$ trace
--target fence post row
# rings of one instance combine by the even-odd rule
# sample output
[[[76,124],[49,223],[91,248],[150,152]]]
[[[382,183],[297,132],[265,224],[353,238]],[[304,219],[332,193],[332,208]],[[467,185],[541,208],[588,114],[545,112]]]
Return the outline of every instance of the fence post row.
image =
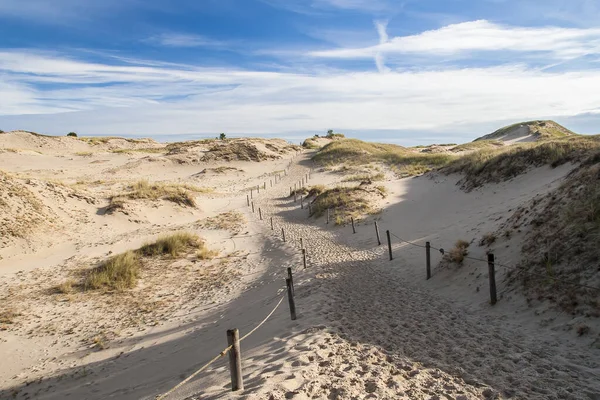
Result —
[[[295,302],[293,294],[293,291],[290,278],[286,278],[286,282],[288,298],[289,306],[290,308],[291,320],[296,320],[296,313]]]
[[[390,231],[388,230],[386,231],[388,244],[389,253],[389,257],[390,261],[393,260],[392,248],[391,244],[391,240]]]
[[[431,267],[430,248],[430,242],[426,242],[426,269],[427,279],[428,281],[431,277]]]
[[[496,285],[495,278],[495,273],[494,254],[488,254],[488,259],[489,279],[490,291],[491,305],[495,305],[497,301]]]
[[[241,366],[241,355],[239,335],[239,329],[231,329],[227,331],[227,337],[228,345],[232,347],[229,353],[230,373],[231,375],[232,391],[244,390],[242,371]]]

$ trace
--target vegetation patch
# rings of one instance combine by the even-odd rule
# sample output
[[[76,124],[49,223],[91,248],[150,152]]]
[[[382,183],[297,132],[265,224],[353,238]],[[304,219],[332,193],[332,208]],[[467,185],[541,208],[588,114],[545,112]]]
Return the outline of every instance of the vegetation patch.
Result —
[[[508,274],[513,280],[521,282],[530,301],[541,300],[548,300],[555,303],[566,312],[596,317],[600,316],[600,300],[599,291],[576,285],[583,285],[600,288],[600,248],[596,245],[600,234],[600,152],[583,161],[581,166],[570,174],[561,186],[541,199],[533,199],[531,211],[530,230],[525,238],[522,250],[523,258],[519,270]],[[520,218],[521,223],[526,223]]]
[[[440,153],[423,153],[415,150],[392,144],[384,144],[364,142],[356,139],[345,139],[341,140],[333,141],[321,149],[313,158],[315,162],[325,166],[337,165],[346,163],[352,165],[363,165],[378,161],[388,165],[401,177],[405,177],[417,175],[425,173],[435,168],[443,167],[448,164],[456,158],[454,154]]]
[[[496,240],[497,239],[495,234],[490,232],[491,233],[486,233],[481,239],[479,243],[479,246],[489,246],[495,242]]]
[[[600,152],[600,136],[573,136],[565,138],[510,146],[494,149],[485,149],[468,154],[452,162],[442,170],[445,174],[456,173],[465,174],[461,182],[464,189],[470,190],[490,182],[501,182],[512,178],[524,173],[531,168],[549,164],[553,168],[568,162],[582,161]]]
[[[350,222],[351,217],[356,219],[367,214],[373,214],[378,211],[373,207],[372,202],[378,197],[385,196],[378,189],[367,185],[363,185],[356,187],[338,187],[324,191],[317,195],[312,204],[312,209],[314,217],[321,217],[330,209],[330,217],[334,220],[336,225],[344,224]]]
[[[91,290],[123,291],[135,287],[145,262],[153,258],[160,257],[178,258],[194,250],[199,259],[210,259],[219,254],[207,248],[200,236],[187,232],[179,232],[169,235],[163,236],[154,242],[146,244],[139,249],[116,255],[110,258],[91,270],[85,277],[81,286],[84,291]],[[58,287],[62,293],[70,293],[77,287],[77,283],[70,279]]]
[[[198,187],[193,185],[187,184],[157,183],[151,183],[146,180],[140,180],[130,187],[128,192],[111,197],[109,206],[107,211],[114,211],[122,209],[126,200],[146,199],[151,200],[163,199],[183,206],[196,207],[195,197],[192,192],[199,193],[207,193],[212,191],[211,189]]]
[[[382,173],[378,173],[376,174],[361,174],[353,175],[346,177],[341,181],[345,182],[370,182],[377,181],[385,179],[385,175]]]
[[[468,254],[468,248],[470,245],[470,243],[464,240],[458,240],[455,244],[455,246],[444,254],[440,263],[441,266],[448,266],[453,264],[458,266],[462,266],[465,258]]]
[[[452,147],[451,151],[456,153],[457,152],[470,151],[486,149],[493,149],[505,146],[505,145],[502,141],[491,139],[487,140],[480,140],[459,145]]]

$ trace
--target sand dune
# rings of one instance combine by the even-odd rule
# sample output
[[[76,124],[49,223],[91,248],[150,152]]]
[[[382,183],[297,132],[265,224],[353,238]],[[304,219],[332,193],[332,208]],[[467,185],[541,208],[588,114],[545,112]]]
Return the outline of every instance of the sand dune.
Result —
[[[415,178],[399,179],[382,165],[383,178],[375,184],[384,187],[386,195],[369,197],[372,212],[356,214],[356,235],[346,220],[325,224],[325,216],[312,218],[288,192],[311,172],[307,186],[352,187],[362,183],[347,178],[366,171],[341,171],[337,168],[312,169],[311,153],[296,154],[297,149],[281,141],[235,142],[229,149],[226,142],[169,146],[155,145],[162,153],[108,151],[104,144],[82,144],[93,154],[75,155],[84,147],[39,153],[7,152],[0,154],[3,190],[0,205],[15,225],[20,208],[35,227],[26,235],[2,242],[0,265],[0,356],[11,361],[0,366],[0,398],[152,399],[171,388],[226,348],[225,330],[237,326],[243,335],[255,327],[281,300],[287,267],[293,268],[299,319],[291,322],[286,300],[278,307],[272,317],[242,344],[245,392],[231,394],[227,359],[223,358],[167,398],[172,399],[246,398],[251,399],[366,398],[397,399],[596,399],[600,394],[600,355],[598,318],[564,314],[551,302],[528,303],[525,291],[507,277],[507,270],[498,267],[499,303],[492,307],[489,303],[487,264],[468,259],[460,266],[443,267],[440,253],[433,253],[433,278],[425,281],[424,242],[449,250],[459,238],[469,242],[469,256],[483,259],[492,250],[500,264],[515,265],[522,259],[520,245],[534,226],[524,225],[486,245],[477,245],[488,232],[504,232],[516,209],[558,189],[575,165],[533,167],[511,180],[483,185],[468,193],[460,188],[461,175],[432,173]],[[145,259],[136,287],[124,291],[57,290],[65,281],[83,279],[86,272],[117,254],[136,249],[168,232],[195,232],[220,255],[204,259],[194,253]],[[149,184],[166,185],[184,191],[196,201],[193,207],[170,201],[166,195],[129,196],[138,181],[151,177]],[[387,247],[376,243],[374,220],[379,222],[383,242],[387,228],[393,233],[393,261],[388,260]],[[107,214],[113,196],[125,196],[125,208]],[[18,148],[29,151],[35,147],[18,134]],[[303,270],[300,243],[306,248],[309,268]],[[50,228],[36,223],[36,218],[49,224],[48,216],[56,216]],[[255,213],[247,204],[247,195],[252,191]],[[576,327],[584,322],[589,330],[581,336]],[[215,144],[222,148],[206,157]],[[28,212],[37,206],[43,213]]]

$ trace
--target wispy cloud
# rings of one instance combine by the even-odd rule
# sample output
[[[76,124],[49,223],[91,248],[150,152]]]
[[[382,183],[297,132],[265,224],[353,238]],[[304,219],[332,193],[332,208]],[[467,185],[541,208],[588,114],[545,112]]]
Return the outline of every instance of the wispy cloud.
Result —
[[[304,73],[208,68],[180,65],[144,65],[143,61],[122,65],[91,63],[55,54],[28,54],[20,52],[2,52],[0,58],[0,112],[8,116],[0,117],[1,129],[16,127],[42,130],[57,129],[58,133],[71,127],[90,134],[149,134],[216,132],[262,133],[296,131],[319,131],[332,126],[341,129],[402,129],[406,130],[445,129],[456,124],[479,124],[494,121],[549,116],[571,116],[586,113],[600,113],[597,97],[600,87],[600,70],[576,72],[543,72],[520,66],[481,68],[455,68],[410,72],[391,71],[387,73],[335,71],[325,73],[318,71]],[[49,113],[45,116],[30,115],[19,117],[14,114]],[[54,114],[59,111],[72,111],[65,114]]]
[[[389,40],[387,32],[387,27],[388,21],[376,21],[375,24],[378,32],[379,38],[379,45],[382,46],[386,44]],[[385,64],[385,57],[383,52],[377,52],[375,55],[375,61],[377,68],[379,72],[389,72],[390,70]]]
[[[380,13],[392,10],[397,10],[402,8],[404,2],[399,2],[391,0],[303,0],[260,0],[275,7],[283,8],[294,12],[306,14],[317,13],[329,10],[354,10],[372,13]]]
[[[463,55],[476,52],[507,51],[522,53],[543,53],[547,56],[557,59],[570,59],[592,54],[596,55],[600,54],[600,28],[581,29],[577,28],[547,27],[516,27],[497,24],[484,20],[479,20],[451,25],[435,30],[427,31],[416,35],[396,37],[374,46],[357,48],[343,48],[321,51],[315,51],[308,54],[314,57],[349,59],[371,58],[379,54],[406,54],[436,56]]]
[[[226,42],[213,39],[200,35],[180,33],[163,33],[161,34],[152,36],[144,40],[144,42],[168,47],[223,47],[227,45]]]

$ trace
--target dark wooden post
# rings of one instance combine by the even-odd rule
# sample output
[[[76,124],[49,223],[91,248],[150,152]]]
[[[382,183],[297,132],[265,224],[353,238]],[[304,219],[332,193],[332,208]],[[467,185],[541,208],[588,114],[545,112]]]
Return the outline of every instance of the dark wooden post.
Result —
[[[251,189],[251,191],[250,198],[253,199],[253,189]]]
[[[288,278],[286,278],[286,283],[287,289],[288,299],[290,310],[291,318],[292,320],[296,320],[296,311],[294,298],[293,294],[293,290],[291,284],[291,280]]]
[[[260,191],[260,185],[257,185],[257,192],[259,195]]]
[[[300,238],[300,248],[303,249],[304,247],[303,242],[303,238]]]
[[[301,205],[301,209],[304,209],[303,202],[303,195],[300,196]]]
[[[392,260],[393,260],[392,248],[391,244],[391,240],[390,231],[388,230],[386,231],[388,244],[389,254],[389,259]]]
[[[303,261],[303,265],[306,270],[307,267],[307,261],[306,250],[304,247],[302,250]]]
[[[254,203],[253,202],[251,203],[252,207],[252,212],[254,213],[255,212]]]
[[[495,272],[494,255],[492,254],[488,254],[488,259],[489,279],[490,291],[491,305],[495,305],[497,301],[496,285],[495,278]]]
[[[290,267],[287,268],[288,276],[288,277],[291,283],[292,291],[292,295],[295,295],[294,284],[293,279],[292,268]]]
[[[426,242],[426,267],[427,279],[428,281],[431,277],[431,267],[430,248],[430,242]]]
[[[326,223],[329,224],[330,216],[330,211],[328,207],[327,212],[327,219]]]
[[[283,226],[282,228],[282,234],[283,242],[286,242],[285,232]]]
[[[294,191],[294,202],[297,202],[297,191]]]
[[[274,230],[273,219],[273,217],[270,217],[271,229],[272,230]]]
[[[352,216],[351,219],[352,229],[354,234],[356,233],[354,220]]]
[[[262,220],[262,212],[260,206],[258,210],[259,212],[259,219]]]
[[[241,355],[239,335],[239,329],[231,329],[227,331],[227,337],[228,345],[232,347],[229,353],[230,373],[231,375],[232,391],[244,390],[242,371],[241,364]]]
[[[250,198],[248,194],[247,197],[247,205],[250,206]]]
[[[376,233],[376,234],[378,245],[381,245],[380,234],[378,225],[377,221],[374,222]]]

